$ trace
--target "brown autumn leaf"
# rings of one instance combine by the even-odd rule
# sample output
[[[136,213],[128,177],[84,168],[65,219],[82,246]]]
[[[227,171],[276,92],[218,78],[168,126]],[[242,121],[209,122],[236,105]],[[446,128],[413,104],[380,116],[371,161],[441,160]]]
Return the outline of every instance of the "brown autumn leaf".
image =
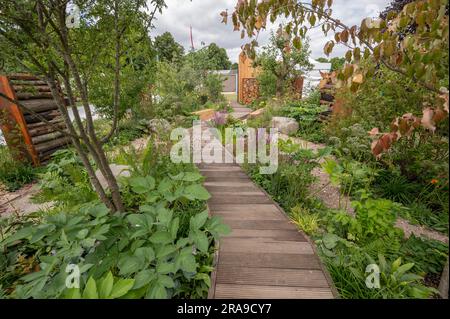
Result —
[[[358,74],[354,76],[352,80],[354,83],[361,84],[363,83],[363,76],[362,74]]]
[[[322,79],[319,84],[319,88],[321,89],[326,88],[324,87],[328,84],[328,80],[326,79]]]
[[[228,20],[228,13],[227,11],[223,11],[219,14],[221,15],[223,19],[222,18],[222,23],[227,24]]]
[[[439,108],[434,111],[433,119],[434,123],[438,123],[442,121],[443,120],[448,117],[448,113],[447,113],[443,110]]]
[[[263,18],[260,16],[259,15],[256,19],[255,26],[255,28],[259,31],[263,26]]]
[[[380,158],[383,153],[390,149],[393,143],[398,140],[399,136],[397,133],[393,132],[389,133],[387,133],[383,134],[380,138],[372,143],[371,147],[373,155],[377,157],[378,158]]]
[[[347,43],[349,38],[349,33],[347,29],[345,29],[345,30],[341,32],[339,37],[342,42]]]

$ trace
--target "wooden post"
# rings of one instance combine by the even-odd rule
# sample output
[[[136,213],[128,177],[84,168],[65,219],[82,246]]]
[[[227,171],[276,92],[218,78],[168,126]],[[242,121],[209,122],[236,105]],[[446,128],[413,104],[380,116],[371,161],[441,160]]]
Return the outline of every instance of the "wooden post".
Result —
[[[20,161],[27,160],[31,161],[36,166],[40,164],[38,155],[33,145],[31,137],[27,128],[26,122],[23,114],[18,106],[5,99],[0,98],[0,110],[6,118],[2,121],[0,121],[0,126],[4,134],[5,140],[9,148],[15,151],[11,152],[15,159]],[[12,99],[17,100],[16,94],[12,88],[7,77],[5,76],[0,76],[0,92],[1,92]]]

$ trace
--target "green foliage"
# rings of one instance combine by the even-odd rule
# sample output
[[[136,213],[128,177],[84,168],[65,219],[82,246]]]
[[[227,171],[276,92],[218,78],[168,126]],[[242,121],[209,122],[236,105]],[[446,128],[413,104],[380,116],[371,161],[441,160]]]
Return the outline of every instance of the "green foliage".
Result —
[[[96,200],[97,196],[90,183],[88,174],[85,170],[81,161],[73,149],[60,150],[54,153],[50,162],[46,167],[45,171],[39,175],[39,187],[40,191],[34,198],[35,201],[42,203],[49,202],[53,202],[58,209],[62,209],[90,202]]]
[[[197,68],[198,66],[187,61],[180,66],[163,62],[158,63],[155,92],[157,102],[153,110],[153,116],[156,116],[168,119],[173,118],[177,115],[189,115],[190,113],[199,109],[208,102],[216,103],[224,101],[222,94],[222,81],[219,75],[207,72],[206,70]]]
[[[280,152],[286,153],[286,155],[280,155],[278,169],[274,174],[259,174],[259,165],[246,165],[247,171],[253,180],[265,189],[282,207],[288,211],[300,203],[304,202],[305,204],[310,200],[309,195],[309,186],[315,179],[311,174],[312,170],[319,165],[318,160],[327,155],[328,150],[324,150],[316,154],[310,150],[303,149],[296,147],[290,142],[284,142],[280,141]]]
[[[364,259],[364,254],[360,254],[360,256],[348,263],[340,263],[328,261],[327,266],[339,292],[343,298],[360,299],[378,299],[423,298],[428,299],[438,292],[436,289],[427,287],[422,284],[422,277],[409,271],[414,267],[414,263],[402,264],[402,259],[398,258],[392,262],[388,262],[383,255],[379,255],[376,261],[368,255]],[[374,264],[379,265],[380,275],[380,288],[370,289],[366,287],[366,279],[368,275],[365,271],[367,265]]]
[[[198,72],[194,68],[184,63],[179,70],[172,64],[162,62],[158,63],[155,92],[158,98],[157,103],[154,110],[155,116],[160,116],[164,118],[171,118],[178,114],[185,115],[200,108],[200,98],[199,94],[200,84],[200,77]]]
[[[184,48],[181,44],[177,43],[170,32],[166,32],[161,35],[155,37],[153,44],[154,49],[158,60],[161,61],[170,63],[174,62],[177,63],[181,62],[184,55]]]
[[[292,81],[301,75],[306,71],[313,68],[309,61],[310,52],[308,39],[304,39],[303,43],[299,43],[298,39],[291,38],[288,34],[284,33],[280,29],[276,35],[272,32],[269,44],[265,47],[255,60],[255,65],[262,69],[258,77],[261,95],[266,98],[272,97],[276,94],[278,96],[283,96],[288,93],[292,85]]]
[[[135,281],[134,279],[119,279],[115,278],[111,272],[109,272],[97,281],[92,277],[88,279],[84,289],[78,288],[73,288],[67,289],[64,293],[65,298],[70,299],[117,299],[125,295],[133,288]]]
[[[34,168],[29,163],[25,162],[21,162],[13,159],[8,149],[4,146],[0,146],[0,184],[4,185],[8,191],[14,191],[31,182],[36,179],[37,170]]]
[[[1,226],[3,237],[0,248],[7,253],[0,258],[1,273],[6,274],[6,278],[1,278],[0,283],[7,288],[8,296],[14,298],[119,298],[205,298],[209,289],[215,243],[220,235],[228,233],[230,228],[220,222],[219,217],[209,217],[204,204],[210,196],[201,183],[203,178],[193,166],[172,164],[164,148],[150,144],[146,151],[137,157],[131,153],[128,158],[131,165],[132,177],[120,179],[121,191],[127,212],[112,215],[104,205],[95,200],[88,203],[81,196],[71,202],[64,200],[64,208],[52,216],[45,216],[43,220],[29,219],[17,222],[13,220]],[[57,163],[50,166],[49,171],[72,185],[79,176],[69,173],[77,164],[76,158],[59,153]],[[79,265],[81,274],[81,290],[66,289],[65,281],[68,275],[65,268],[70,264]],[[80,181],[76,188],[77,192],[88,181]]]
[[[315,235],[319,232],[320,228],[320,218],[319,214],[315,213],[311,213],[311,211],[298,205],[291,209],[290,216],[291,220],[299,229],[303,230],[306,234],[311,235]]]
[[[354,201],[352,204],[355,210],[355,217],[351,216],[345,212],[337,212],[329,211],[327,218],[327,231],[338,235],[343,238],[359,243],[366,243],[377,238],[382,237],[393,238],[401,236],[402,232],[394,227],[398,212],[400,208],[398,205],[387,200],[366,198],[368,196],[362,196],[361,201]]]
[[[197,69],[208,70],[230,70],[232,65],[225,49],[218,47],[216,43],[211,43],[211,44],[200,49],[196,51],[192,51],[187,54],[186,58],[191,64],[195,65]]]
[[[299,131],[297,135],[311,142],[325,142],[327,138],[324,129],[324,123],[320,120],[319,115],[324,112],[328,111],[328,107],[320,105],[320,92],[314,91],[306,98],[299,100],[296,99],[285,102],[281,109],[283,116],[294,118],[299,122]]]
[[[223,86],[223,82],[222,78],[218,75],[213,73],[208,73],[205,78],[204,83],[204,88],[208,101],[215,102],[219,102],[224,101],[224,98],[222,94]]]

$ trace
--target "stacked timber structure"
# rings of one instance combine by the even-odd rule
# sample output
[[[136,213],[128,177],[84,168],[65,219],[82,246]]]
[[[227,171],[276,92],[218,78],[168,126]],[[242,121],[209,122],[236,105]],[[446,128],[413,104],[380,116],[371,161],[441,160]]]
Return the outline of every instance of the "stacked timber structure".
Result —
[[[332,113],[335,102],[336,88],[336,80],[337,82],[336,72],[326,73],[320,72],[322,79],[319,85],[319,89],[321,97],[320,98],[320,104],[328,107],[328,110],[323,112],[319,115],[319,120],[323,121],[327,120]]]
[[[66,126],[64,120],[56,102],[53,98],[49,85],[44,81],[38,77],[28,74],[12,74],[5,76],[0,76],[0,92],[32,111],[39,115],[39,117],[29,112],[17,105],[5,99],[0,97],[0,126],[4,134],[6,142],[12,153],[18,160],[29,160],[36,166],[40,165],[48,161],[52,154],[70,143],[70,138],[63,134],[60,130],[65,130]],[[42,121],[42,118],[46,120],[48,123]]]

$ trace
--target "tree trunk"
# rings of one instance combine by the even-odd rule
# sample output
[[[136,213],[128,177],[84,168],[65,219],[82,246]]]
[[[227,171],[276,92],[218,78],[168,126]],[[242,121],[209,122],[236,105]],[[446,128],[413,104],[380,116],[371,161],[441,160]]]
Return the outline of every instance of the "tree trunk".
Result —
[[[101,142],[105,143],[110,140],[110,139],[115,133],[117,129],[119,118],[120,91],[120,58],[121,52],[120,42],[121,36],[119,28],[119,7],[118,0],[114,0],[114,19],[115,41],[115,61],[114,90],[113,113],[113,121],[111,129],[109,133]]]

